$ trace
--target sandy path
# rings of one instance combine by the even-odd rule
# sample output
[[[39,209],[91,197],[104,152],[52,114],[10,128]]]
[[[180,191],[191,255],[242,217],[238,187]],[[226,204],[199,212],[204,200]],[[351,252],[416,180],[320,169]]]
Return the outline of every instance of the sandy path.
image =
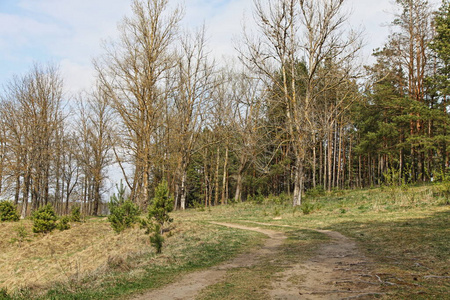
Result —
[[[269,292],[271,299],[372,299],[374,295],[379,295],[379,282],[370,273],[370,261],[358,251],[355,242],[337,232],[316,230],[329,236],[333,240],[321,246],[314,257],[308,261],[286,267],[285,271],[275,274],[272,284],[272,288]],[[230,261],[203,271],[189,273],[176,282],[160,289],[151,291],[134,298],[134,300],[158,300],[195,299],[196,295],[204,288],[212,284],[219,282],[225,277],[227,270],[239,267],[248,267],[254,265],[263,257],[271,256],[275,257],[286,236],[283,233],[271,230],[244,226],[235,224],[214,222],[213,224],[246,230],[251,230],[265,234],[269,237],[261,248],[242,254]],[[272,225],[260,223],[260,225]]]
[[[262,256],[271,255],[276,255],[278,247],[282,245],[283,241],[286,237],[281,233],[276,231],[243,226],[235,224],[211,222],[214,224],[246,230],[251,230],[265,234],[269,237],[261,248],[253,251],[242,254],[232,260],[211,268],[207,270],[190,273],[184,276],[177,282],[156,290],[151,291],[134,298],[134,300],[156,300],[195,299],[196,295],[204,288],[212,284],[219,282],[226,274],[227,270],[239,267],[248,267],[254,265]]]
[[[380,283],[375,276],[370,274],[370,266],[371,262],[359,252],[354,241],[337,232],[320,230],[315,230],[327,235],[331,238],[331,242],[322,245],[315,256],[307,261],[290,267],[280,274],[273,283],[273,288],[269,293],[272,299],[357,299],[373,299],[376,295],[380,295]]]

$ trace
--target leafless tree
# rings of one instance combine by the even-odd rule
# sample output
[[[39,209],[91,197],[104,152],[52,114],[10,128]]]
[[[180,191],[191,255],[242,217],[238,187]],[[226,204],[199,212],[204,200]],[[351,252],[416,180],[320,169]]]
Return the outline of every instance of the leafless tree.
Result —
[[[173,109],[172,113],[174,117],[172,126],[173,130],[173,140],[176,145],[175,150],[177,154],[177,173],[179,185],[176,199],[180,199],[180,208],[185,210],[187,193],[186,187],[187,181],[187,171],[190,160],[193,153],[198,150],[197,138],[201,131],[209,105],[210,96],[215,83],[214,72],[214,66],[208,60],[205,42],[205,29],[198,31],[193,37],[189,33],[185,33],[182,39],[177,68],[177,85],[174,91],[173,98]]]
[[[81,96],[79,100],[80,116],[78,131],[79,140],[78,147],[77,159],[81,166],[85,177],[92,186],[92,201],[92,215],[99,215],[99,206],[101,202],[101,193],[107,173],[106,168],[112,164],[112,150],[114,138],[114,127],[112,110],[108,103],[108,100],[103,90],[98,87],[95,91],[88,95]]]
[[[22,216],[26,216],[30,192],[31,196],[32,210],[50,201],[50,189],[54,159],[54,150],[57,132],[63,120],[62,105],[62,80],[57,68],[51,66],[43,67],[36,64],[28,74],[22,77],[16,77],[6,86],[3,110],[5,119],[3,124],[6,129],[7,141],[11,148],[13,156],[8,163],[15,179],[15,202],[19,201],[19,192],[22,186],[23,191],[22,204]]]
[[[285,108],[286,120],[287,143],[292,144],[295,160],[293,206],[301,204],[304,176],[305,158],[307,151],[311,146],[316,129],[314,121],[314,106],[318,96],[330,88],[326,81],[327,73],[322,67],[328,59],[346,69],[345,76],[341,81],[351,78],[354,59],[355,55],[360,48],[359,35],[354,33],[345,34],[343,28],[348,16],[342,12],[345,0],[287,0],[263,2],[259,0],[255,0],[255,19],[258,26],[259,34],[256,38],[252,38],[250,34],[246,34],[244,40],[245,46],[240,50],[243,61],[252,70],[258,73],[266,82],[268,86],[276,86],[280,93],[276,100],[281,102]],[[298,72],[299,63],[306,67],[304,72]]]
[[[167,71],[174,67],[172,45],[182,13],[179,9],[168,11],[168,0],[151,0],[141,1],[135,0],[132,4],[133,17],[124,19],[120,27],[120,39],[105,46],[106,54],[95,63],[101,85],[122,125],[121,133],[123,142],[121,148],[132,157],[118,157],[122,167],[126,182],[131,190],[131,198],[142,206],[146,206],[151,195],[152,165],[152,154],[154,150],[154,136],[162,121],[161,116],[163,115],[165,94],[167,91],[161,88],[163,79]],[[124,171],[123,162],[131,164],[134,169],[131,177]]]

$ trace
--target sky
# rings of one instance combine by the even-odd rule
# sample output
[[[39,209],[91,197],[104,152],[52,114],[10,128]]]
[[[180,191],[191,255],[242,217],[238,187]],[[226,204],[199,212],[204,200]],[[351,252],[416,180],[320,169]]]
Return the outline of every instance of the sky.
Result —
[[[73,93],[83,89],[89,89],[93,82],[94,74],[92,60],[103,53],[102,44],[105,40],[117,38],[117,25],[125,15],[131,16],[130,0],[0,0],[0,86],[3,86],[16,75],[20,76],[27,73],[34,63],[53,63],[59,67],[64,80],[66,91]],[[181,24],[193,28],[205,24],[210,50],[219,61],[224,56],[235,56],[234,43],[242,32],[242,24],[252,20],[253,0],[171,0],[171,5],[182,4],[185,8],[185,16]],[[381,47],[389,34],[388,24],[393,20],[394,5],[392,0],[348,0],[348,8],[353,12],[349,20],[353,27],[360,27],[364,29],[366,45],[363,53],[367,60],[374,48]],[[441,0],[432,0],[437,8]]]

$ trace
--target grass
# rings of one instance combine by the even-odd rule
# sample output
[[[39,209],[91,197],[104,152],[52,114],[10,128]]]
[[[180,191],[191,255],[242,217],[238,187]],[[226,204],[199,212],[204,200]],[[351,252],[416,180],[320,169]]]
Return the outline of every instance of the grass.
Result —
[[[306,214],[275,197],[266,198],[262,204],[243,203],[216,207],[206,211],[190,210],[171,214],[175,221],[166,237],[162,255],[156,255],[143,231],[137,228],[126,231],[120,235],[114,233],[104,218],[93,218],[64,232],[57,231],[45,236],[31,234],[31,223],[25,220],[20,223],[0,223],[0,299],[100,299],[123,298],[134,293],[159,287],[170,282],[174,282],[183,274],[215,265],[262,243],[265,237],[258,233],[212,225],[210,221],[239,223],[248,226],[265,226],[253,222],[271,224],[265,227],[275,230],[284,231],[289,237],[283,246],[282,255],[273,260],[263,261],[251,267],[230,270],[225,281],[213,285],[201,292],[200,299],[267,299],[267,291],[274,274],[290,263],[303,261],[312,256],[318,245],[325,242],[324,236],[310,229],[324,229],[335,230],[356,240],[360,249],[375,262],[375,272],[382,282],[388,299],[446,299],[450,286],[449,282],[450,208],[445,197],[440,195],[440,187],[431,185],[405,188],[382,188],[367,190],[339,191],[306,199],[311,210]],[[15,236],[17,226],[23,226],[30,234],[20,247],[18,243],[9,243]],[[255,283],[252,289],[247,288],[247,282]]]
[[[23,279],[14,279],[17,288],[13,289],[7,280],[1,288],[8,288],[11,299],[33,298],[38,299],[107,299],[128,295],[134,292],[158,287],[173,281],[183,273],[208,267],[229,259],[238,253],[255,246],[262,241],[262,236],[256,233],[216,226],[202,222],[176,221],[173,225],[162,255],[156,255],[148,241],[148,237],[138,228],[130,229],[119,235],[115,234],[105,221],[96,219],[79,226],[86,244],[81,248],[81,242],[75,238],[77,231],[73,229],[62,232],[55,232],[47,236],[34,236],[32,242],[22,249],[12,247],[10,255],[7,251],[2,255],[7,257],[1,272],[6,279],[6,271],[15,272],[19,266],[30,265],[25,271],[31,275]],[[46,277],[47,281],[39,281],[40,285],[31,281],[32,285],[22,286],[17,285],[24,280],[29,280],[32,274],[39,274],[38,279]],[[25,252],[33,250],[24,261],[13,258],[13,251]],[[80,263],[73,266],[64,262],[65,259],[69,261],[79,261]],[[67,252],[53,250],[67,247]],[[96,229],[93,233],[86,230],[91,227]],[[93,256],[93,258],[80,261],[87,256]],[[87,263],[93,264],[91,268],[87,268]],[[14,224],[1,224],[5,227]],[[57,280],[63,276],[64,280]],[[66,235],[63,239],[62,234]]]

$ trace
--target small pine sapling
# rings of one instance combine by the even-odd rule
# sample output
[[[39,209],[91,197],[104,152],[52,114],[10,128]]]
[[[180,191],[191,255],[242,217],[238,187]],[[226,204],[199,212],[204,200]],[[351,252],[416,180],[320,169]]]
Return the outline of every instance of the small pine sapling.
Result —
[[[164,225],[173,221],[168,214],[174,209],[173,199],[169,195],[169,190],[166,181],[162,181],[155,190],[155,197],[153,200],[151,205],[148,209],[148,217],[141,221],[141,227],[146,229],[146,234],[150,234],[150,243],[155,249],[158,254],[162,252],[162,248],[164,240],[164,237],[162,236],[164,229]]]
[[[56,228],[57,216],[52,205],[48,204],[44,206],[35,211],[32,216],[33,218],[33,232],[36,233],[48,233],[52,231]]]
[[[160,227],[159,225],[155,225],[153,234],[150,237],[150,241],[151,245],[155,248],[157,254],[163,253],[162,252],[162,247],[164,242],[164,238],[161,233],[160,231]]]
[[[110,213],[108,217],[108,221],[110,222],[112,227],[116,233],[120,233],[126,229],[131,227],[138,222],[138,217],[140,213],[139,207],[131,201],[125,199],[125,189],[121,181],[121,185],[118,188],[118,195],[114,194],[110,199],[109,207]]]
[[[72,207],[71,214],[70,218],[72,222],[81,222],[81,210],[80,206],[77,205]]]
[[[169,197],[169,191],[168,186],[166,181],[164,180],[156,187],[155,192],[155,197],[151,205],[148,209],[148,221],[154,220],[159,226],[161,235],[163,232],[165,223],[169,223],[174,220],[170,218],[169,214],[174,208],[174,203],[172,197]]]
[[[0,204],[0,222],[11,221],[15,222],[19,221],[20,217],[17,211],[16,207],[12,201],[1,201]]]
[[[30,239],[28,239],[28,235],[29,235],[24,225],[22,224],[19,225],[19,226],[13,229],[16,234],[16,237],[12,238],[10,241],[11,244],[18,243],[19,248],[21,248],[23,242],[28,241],[30,241]]]
[[[57,225],[57,229],[59,229],[61,231],[67,230],[71,228],[70,223],[69,225],[70,219],[70,217],[68,216],[64,216],[62,217],[61,217]]]

